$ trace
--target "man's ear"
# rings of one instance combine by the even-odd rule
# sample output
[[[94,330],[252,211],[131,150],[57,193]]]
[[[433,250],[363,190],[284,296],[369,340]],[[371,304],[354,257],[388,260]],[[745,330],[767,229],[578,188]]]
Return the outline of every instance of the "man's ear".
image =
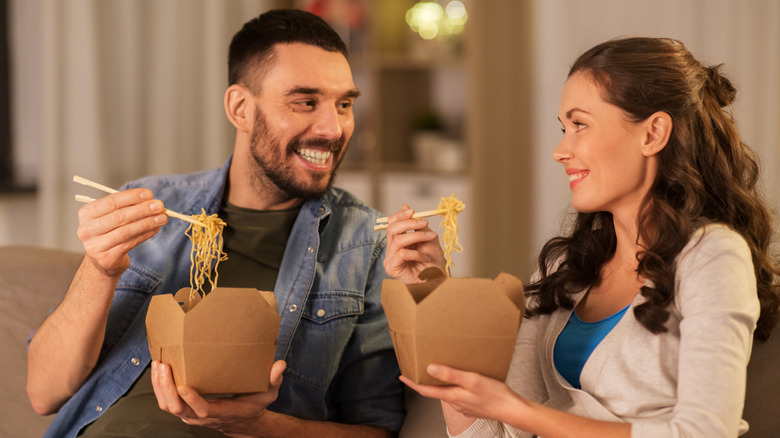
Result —
[[[670,115],[662,110],[653,114],[644,122],[645,130],[645,136],[642,145],[642,152],[644,156],[652,156],[657,154],[667,145],[672,131],[673,123]]]
[[[225,111],[228,119],[239,131],[250,132],[254,122],[254,103],[253,94],[245,86],[238,84],[233,84],[225,91],[224,100]]]

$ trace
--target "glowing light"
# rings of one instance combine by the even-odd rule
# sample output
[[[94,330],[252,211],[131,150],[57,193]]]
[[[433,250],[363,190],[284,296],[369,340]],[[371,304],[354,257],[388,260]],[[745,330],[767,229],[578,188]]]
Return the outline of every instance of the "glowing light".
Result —
[[[413,31],[418,33],[423,39],[433,39],[439,36],[445,37],[462,33],[465,25],[468,19],[468,14],[464,4],[460,1],[450,1],[444,9],[439,3],[431,1],[422,1],[417,3],[408,10],[405,17],[408,24]]]

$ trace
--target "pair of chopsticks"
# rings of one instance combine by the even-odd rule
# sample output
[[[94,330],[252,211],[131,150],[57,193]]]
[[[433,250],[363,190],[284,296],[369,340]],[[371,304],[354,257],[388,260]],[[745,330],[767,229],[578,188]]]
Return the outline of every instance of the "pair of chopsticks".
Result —
[[[429,217],[437,215],[442,215],[446,213],[448,209],[435,209],[414,213],[411,218],[415,219]],[[375,231],[385,230],[387,227],[388,217],[381,217],[375,221],[380,224],[373,227]]]
[[[73,175],[73,181],[83,185],[92,187],[110,194],[116,193],[119,191],[89,180],[77,175]],[[165,209],[164,213],[170,217],[177,218],[198,226],[206,227],[206,224],[193,218],[193,217],[181,214],[171,210]],[[83,195],[75,194],[75,201],[86,203],[94,201],[96,199]]]

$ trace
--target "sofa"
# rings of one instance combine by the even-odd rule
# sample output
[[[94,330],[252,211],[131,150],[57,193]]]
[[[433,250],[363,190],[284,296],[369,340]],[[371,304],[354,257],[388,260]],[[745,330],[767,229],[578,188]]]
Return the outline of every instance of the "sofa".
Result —
[[[0,247],[0,338],[7,343],[0,358],[0,437],[15,438],[40,437],[51,420],[51,416],[39,416],[32,409],[25,393],[26,371],[26,342],[29,335],[42,321],[50,310],[61,300],[83,255],[63,251],[23,246]],[[750,430],[745,436],[749,438],[766,438],[780,436],[780,370],[780,330],[766,343],[755,345],[749,366],[744,417],[750,424]],[[413,392],[407,391],[407,417],[400,434],[400,438],[434,438],[447,437],[438,401],[424,398]]]
[[[25,246],[0,247],[0,339],[6,342],[6,346],[0,349],[0,395],[0,438],[26,438],[42,436],[53,416],[38,416],[33,410],[26,395],[26,343],[30,334],[43,320],[51,309],[61,301],[82,258],[82,254]],[[430,438],[447,437],[443,419],[438,401],[424,398],[410,390],[406,393],[408,414],[400,434],[401,438]]]

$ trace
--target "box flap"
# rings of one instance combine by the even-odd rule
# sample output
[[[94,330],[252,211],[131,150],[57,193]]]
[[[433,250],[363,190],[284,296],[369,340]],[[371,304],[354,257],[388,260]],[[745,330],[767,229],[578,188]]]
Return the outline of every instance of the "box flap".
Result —
[[[223,288],[217,287],[206,296],[199,305],[195,306],[185,315],[183,339],[185,343],[220,344],[237,344],[260,343],[277,339],[281,318],[272,292],[263,293],[255,289],[247,288]]]
[[[202,300],[202,296],[197,292],[188,287],[185,287],[176,292],[174,296],[175,299],[182,308],[185,313],[186,313],[190,310]]]
[[[511,334],[517,331],[520,311],[508,298],[502,289],[492,279],[464,278],[450,278],[442,284],[422,302],[418,305],[417,322],[417,331],[431,335],[464,336],[478,337],[494,335],[498,333]]]
[[[395,330],[406,332],[413,331],[416,311],[416,304],[403,281],[399,280],[384,279],[381,292],[381,302],[385,312],[388,321],[394,321],[392,325]]]
[[[150,346],[172,345],[180,342],[183,335],[183,323],[185,314],[181,307],[172,294],[164,294],[152,297],[146,316],[146,323],[148,340]],[[183,289],[189,291],[188,288]]]
[[[525,312],[525,296],[523,284],[519,279],[512,275],[504,272],[502,272],[494,279],[495,283],[505,291],[507,296],[521,312],[520,316],[523,316]]]
[[[424,282],[431,282],[439,284],[444,281],[447,277],[444,272],[440,269],[436,267],[430,267],[425,269],[418,275],[418,279]]]

